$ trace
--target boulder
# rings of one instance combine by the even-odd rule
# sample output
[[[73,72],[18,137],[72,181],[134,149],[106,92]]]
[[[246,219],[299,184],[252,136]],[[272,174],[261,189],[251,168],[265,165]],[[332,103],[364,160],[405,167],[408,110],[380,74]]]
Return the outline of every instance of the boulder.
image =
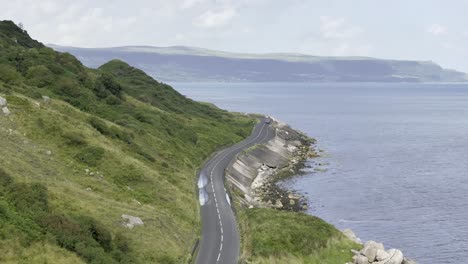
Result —
[[[283,208],[283,204],[280,199],[277,199],[275,205],[273,207],[280,209]]]
[[[374,241],[369,241],[364,244],[364,247],[361,252],[364,255],[368,258],[369,262],[374,262],[376,259],[377,251],[380,250],[384,250],[384,246],[382,243],[378,243]]]
[[[6,106],[7,104],[7,100],[4,98],[0,96],[0,107]]]
[[[342,231],[345,236],[349,239],[355,242],[355,243],[362,244],[362,242],[351,229],[346,229]]]
[[[387,251],[387,253],[389,256],[389,258],[376,262],[373,263],[375,264],[402,264],[403,262],[404,257],[402,252],[399,250],[395,249],[391,249]]]
[[[129,215],[123,214],[120,216],[125,220],[123,224],[126,227],[130,229],[131,229],[136,226],[140,225],[144,225],[144,223],[141,218]]]
[[[10,109],[9,111],[8,107],[4,106],[2,109],[3,114],[7,116],[11,114]]]
[[[48,96],[42,96],[43,101],[46,103],[48,103],[50,101],[50,97]]]
[[[379,261],[380,261],[390,258],[390,256],[386,251],[379,249],[378,251],[377,249],[376,256],[376,260]]]
[[[355,255],[353,258],[355,264],[369,264],[369,261],[367,257],[362,255]]]
[[[409,258],[404,257],[402,264],[417,264],[417,262],[413,260],[407,259]]]

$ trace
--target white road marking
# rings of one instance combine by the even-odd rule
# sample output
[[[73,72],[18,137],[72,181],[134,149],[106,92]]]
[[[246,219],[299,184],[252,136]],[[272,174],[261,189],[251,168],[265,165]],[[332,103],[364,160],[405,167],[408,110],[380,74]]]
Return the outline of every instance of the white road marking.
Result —
[[[237,147],[233,150],[229,152],[224,155],[216,162],[211,171],[210,174],[211,185],[216,207],[219,220],[221,235],[221,241],[219,251],[217,258],[217,262],[219,262],[222,252],[224,235],[223,226],[221,219],[221,213],[220,215],[217,199],[213,181],[213,173],[215,169],[221,161],[225,159],[227,156],[236,151],[252,143],[261,136],[262,133],[264,128],[265,128],[265,124],[263,124],[258,135],[253,139]],[[230,205],[230,203],[229,198],[226,192],[226,199]],[[267,137],[268,135],[268,130],[266,135]]]

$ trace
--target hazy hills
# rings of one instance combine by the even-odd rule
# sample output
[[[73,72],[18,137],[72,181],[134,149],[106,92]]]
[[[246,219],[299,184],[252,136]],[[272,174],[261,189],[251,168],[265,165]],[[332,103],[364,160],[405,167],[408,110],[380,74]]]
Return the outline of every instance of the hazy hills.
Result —
[[[80,48],[48,45],[57,50],[73,54],[89,67],[96,68],[112,59],[121,59],[136,67],[140,68],[152,76],[165,81],[182,81],[261,82],[464,82],[468,81],[468,75],[458,71],[446,69],[430,61],[419,61],[387,60],[365,57],[322,57],[291,53],[257,54],[232,53],[198,48],[178,46],[170,47],[157,47],[135,46],[108,48]]]

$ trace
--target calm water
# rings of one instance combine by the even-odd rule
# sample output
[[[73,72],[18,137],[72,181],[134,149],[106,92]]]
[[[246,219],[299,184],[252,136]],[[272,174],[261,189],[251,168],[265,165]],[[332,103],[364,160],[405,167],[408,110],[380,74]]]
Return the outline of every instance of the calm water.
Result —
[[[309,213],[317,215],[342,229],[351,228],[364,240],[376,240],[384,242],[386,246],[400,248],[407,255],[423,263],[468,263],[468,85],[448,84],[292,84],[285,83],[252,84],[197,84],[177,83],[173,85],[182,93],[197,100],[212,102],[222,108],[236,111],[265,113],[276,117],[316,138],[321,149],[326,150],[321,160],[323,172],[312,172],[289,183],[294,188],[306,193],[311,202]]]

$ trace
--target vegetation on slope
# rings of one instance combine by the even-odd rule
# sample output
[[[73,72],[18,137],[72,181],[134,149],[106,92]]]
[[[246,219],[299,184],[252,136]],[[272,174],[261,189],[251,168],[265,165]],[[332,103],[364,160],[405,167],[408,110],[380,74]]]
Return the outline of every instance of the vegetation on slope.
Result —
[[[0,113],[0,177],[2,184],[0,191],[0,250],[5,253],[0,258],[1,263],[35,263],[178,263],[186,260],[193,243],[199,233],[199,215],[194,184],[195,171],[209,154],[221,146],[239,141],[251,132],[253,121],[245,116],[229,113],[206,104],[198,103],[184,97],[167,85],[154,80],[139,70],[119,61],[112,61],[95,70],[86,68],[71,54],[56,52],[29,37],[26,32],[9,21],[1,21],[0,26],[0,96],[7,99],[11,115],[7,116]],[[144,225],[129,229],[123,226],[122,214],[137,216],[144,220]]]
[[[332,264],[345,263],[351,261],[352,257],[351,249],[359,249],[360,246],[349,240],[339,231],[336,228],[319,218],[302,213],[264,208],[258,208],[256,209],[243,209],[239,211],[239,216],[242,233],[243,249],[243,260],[248,263],[292,263],[323,264]]]

